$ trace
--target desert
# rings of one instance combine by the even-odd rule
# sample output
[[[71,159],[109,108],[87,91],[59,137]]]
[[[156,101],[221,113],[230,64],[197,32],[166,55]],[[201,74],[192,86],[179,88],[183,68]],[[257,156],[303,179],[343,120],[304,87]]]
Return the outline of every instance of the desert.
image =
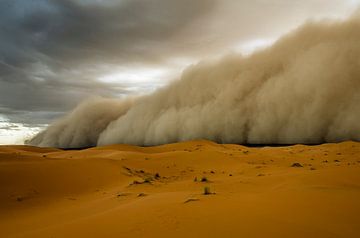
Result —
[[[82,150],[65,150],[24,146],[0,146],[0,237],[306,237],[360,237],[360,221],[357,216],[360,212],[360,143],[348,142],[308,146],[300,145],[277,147],[250,147],[228,144],[218,144],[208,141],[200,140],[150,147],[141,147],[125,145],[116,145],[99,147]],[[208,194],[204,194],[205,187],[209,188]]]
[[[265,238],[360,238],[360,0],[170,0],[0,0],[0,238]]]

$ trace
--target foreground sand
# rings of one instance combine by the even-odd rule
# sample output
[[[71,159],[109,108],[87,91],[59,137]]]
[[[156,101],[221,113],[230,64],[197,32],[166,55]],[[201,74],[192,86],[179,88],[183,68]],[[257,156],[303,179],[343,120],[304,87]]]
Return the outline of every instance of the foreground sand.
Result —
[[[360,237],[360,143],[349,142],[316,146],[305,146],[250,148],[237,145],[221,145],[206,141],[195,141],[155,147],[144,148],[122,145],[109,146],[78,151],[68,151],[22,146],[0,146],[0,237],[293,237]],[[204,187],[208,187],[216,194],[202,195]],[[208,182],[200,182],[203,177],[207,178]],[[298,162],[302,167],[293,165]]]

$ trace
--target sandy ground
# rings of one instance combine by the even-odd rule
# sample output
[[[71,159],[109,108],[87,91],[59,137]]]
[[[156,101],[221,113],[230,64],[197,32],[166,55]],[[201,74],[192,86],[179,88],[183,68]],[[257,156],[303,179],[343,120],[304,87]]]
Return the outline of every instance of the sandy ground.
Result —
[[[23,146],[0,146],[0,237],[183,237],[320,237],[360,237],[360,143],[348,142],[315,146],[305,146],[249,148],[237,145],[221,145],[206,141],[194,141],[146,148],[122,145],[108,146],[77,151],[71,151]],[[203,195],[205,186],[209,188],[211,194]]]

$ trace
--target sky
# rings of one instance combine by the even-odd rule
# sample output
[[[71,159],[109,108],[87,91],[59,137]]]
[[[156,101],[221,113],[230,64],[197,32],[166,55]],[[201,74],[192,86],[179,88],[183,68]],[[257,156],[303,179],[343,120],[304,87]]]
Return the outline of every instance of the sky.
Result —
[[[306,21],[325,19],[344,19],[360,8],[360,0],[194,0],[11,0],[0,0],[0,144],[21,144],[27,138],[44,128],[51,122],[76,106],[82,100],[96,96],[122,98],[131,95],[147,94],[179,78],[183,69],[202,60],[236,52],[245,55],[270,45],[282,35],[294,29]]]

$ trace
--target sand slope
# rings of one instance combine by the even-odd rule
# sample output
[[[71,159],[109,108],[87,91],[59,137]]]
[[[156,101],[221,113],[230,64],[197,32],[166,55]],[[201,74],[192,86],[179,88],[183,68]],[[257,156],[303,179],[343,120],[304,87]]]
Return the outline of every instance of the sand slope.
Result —
[[[194,141],[146,148],[123,145],[108,146],[76,151],[64,151],[56,149],[21,146],[0,146],[0,237],[267,237],[360,237],[360,143],[348,142],[315,146],[305,146],[250,148],[237,145],[221,145],[206,141]],[[213,195],[202,195],[204,187],[209,187]],[[295,163],[299,163],[302,167],[291,167]],[[208,182],[201,182],[202,177],[206,177]]]

